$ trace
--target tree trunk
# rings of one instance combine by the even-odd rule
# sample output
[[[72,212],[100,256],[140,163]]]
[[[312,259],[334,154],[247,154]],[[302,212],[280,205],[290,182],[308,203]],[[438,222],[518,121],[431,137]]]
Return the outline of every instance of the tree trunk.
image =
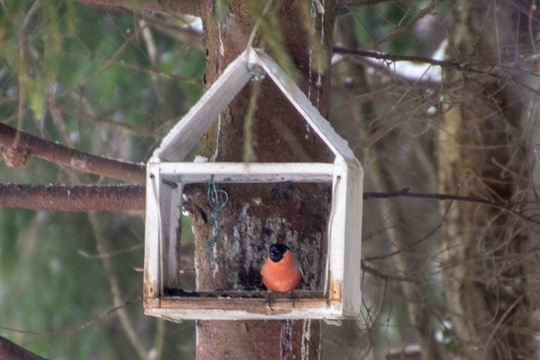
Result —
[[[459,355],[467,359],[508,359],[531,358],[527,315],[530,305],[526,292],[527,281],[524,267],[527,226],[506,212],[470,203],[452,204],[441,230],[441,253],[444,259],[442,266],[445,283],[446,304]],[[449,91],[446,100],[448,106],[443,117],[438,140],[438,171],[440,192],[483,197],[494,201],[513,203],[518,207],[526,201],[526,187],[528,180],[522,119],[523,100],[511,84],[512,77],[495,77],[478,73],[451,70],[446,72],[448,83],[459,82],[459,89]],[[493,5],[494,9],[484,1],[459,1],[454,10],[454,30],[450,37],[449,54],[454,60],[473,66],[477,71],[492,70],[507,58],[515,55],[517,48],[515,11],[502,2]],[[449,204],[441,203],[442,214]]]
[[[321,289],[326,249],[327,217],[329,209],[331,186],[311,184],[246,184],[219,186],[228,193],[229,201],[218,217],[218,237],[215,246],[209,248],[208,243],[213,231],[209,220],[213,210],[207,206],[206,191],[201,191],[191,210],[194,222],[197,266],[197,286],[198,290],[243,288],[250,289],[261,287],[259,271],[270,244],[278,242],[286,243],[297,252],[304,266],[304,279],[301,289]],[[231,104],[204,138],[202,153],[213,161],[242,161],[244,157],[244,136],[250,136],[255,162],[332,161],[331,153],[270,81],[262,80],[258,99],[253,125],[244,132],[244,121],[254,86],[248,84]],[[258,359],[301,358],[318,359],[320,355],[320,322],[308,320],[292,321],[197,321],[197,359]],[[324,12],[288,1],[274,2],[264,19],[270,23],[275,10],[286,50],[300,71],[300,86],[324,116],[328,116],[330,83],[329,68],[319,75],[314,66],[322,58],[328,65],[331,54],[332,31],[335,14],[335,1],[324,1]],[[215,9],[209,1],[202,15],[207,38],[207,64],[206,85],[213,83],[229,63],[245,49],[254,26],[252,19],[253,9],[247,9],[248,3],[232,2],[228,9]],[[192,188],[192,197],[197,198],[197,190]],[[259,43],[256,36],[254,46],[265,46]],[[325,52],[315,50],[321,47]]]

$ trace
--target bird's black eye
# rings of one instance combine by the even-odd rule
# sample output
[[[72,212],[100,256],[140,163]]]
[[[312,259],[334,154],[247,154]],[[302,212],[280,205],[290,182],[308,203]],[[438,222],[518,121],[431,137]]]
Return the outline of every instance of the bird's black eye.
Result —
[[[275,262],[279,261],[283,258],[283,254],[279,251],[271,251],[269,257],[270,255],[270,259]]]
[[[269,247],[269,256],[272,261],[276,262],[280,261],[283,257],[283,255],[288,249],[287,245],[281,244],[275,244]]]

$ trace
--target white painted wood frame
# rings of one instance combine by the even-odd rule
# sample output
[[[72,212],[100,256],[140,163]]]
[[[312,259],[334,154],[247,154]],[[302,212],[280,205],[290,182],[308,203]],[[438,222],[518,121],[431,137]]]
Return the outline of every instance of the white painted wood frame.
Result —
[[[146,314],[176,321],[187,319],[218,320],[278,319],[320,319],[335,320],[360,317],[361,300],[360,282],[361,236],[363,179],[362,167],[346,143],[320,114],[303,93],[265,53],[256,49],[248,49],[227,67],[223,74],[163,140],[161,146],[155,150],[147,165],[147,181],[144,292],[144,306]],[[177,235],[181,210],[183,185],[189,183],[208,183],[212,176],[215,183],[332,182],[332,208],[329,222],[328,247],[325,289],[321,291],[298,291],[299,299],[293,305],[288,298],[277,298],[270,308],[263,299],[252,291],[230,291],[187,293],[177,296],[164,296],[164,287],[180,288]],[[187,155],[221,113],[252,77],[255,66],[271,79],[335,155],[334,163],[199,163],[183,162]]]

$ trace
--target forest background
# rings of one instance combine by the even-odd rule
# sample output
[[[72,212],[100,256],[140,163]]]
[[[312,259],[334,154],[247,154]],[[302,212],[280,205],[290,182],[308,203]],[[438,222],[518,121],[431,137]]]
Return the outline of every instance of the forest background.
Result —
[[[328,108],[321,110],[351,147],[365,168],[362,268],[363,316],[359,321],[347,321],[340,327],[322,325],[322,359],[392,358],[401,354],[432,359],[510,359],[540,357],[538,227],[540,223],[536,184],[538,180],[538,29],[540,17],[535,1],[515,0],[454,1],[372,0],[312,1],[304,14],[308,18],[333,17],[330,61],[309,63],[314,73],[326,71]],[[58,359],[162,359],[195,357],[195,322],[177,324],[144,316],[142,306],[144,227],[144,165],[165,134],[205,92],[209,43],[194,4],[179,8],[166,2],[72,1],[0,1],[0,149],[5,160],[0,169],[0,335],[43,357]],[[284,44],[288,35],[276,7],[291,5],[284,1],[258,1],[247,12],[258,25],[259,43],[287,68],[291,62]],[[204,24],[221,23],[236,2],[220,1]],[[324,59],[324,48],[305,48],[310,60]]]

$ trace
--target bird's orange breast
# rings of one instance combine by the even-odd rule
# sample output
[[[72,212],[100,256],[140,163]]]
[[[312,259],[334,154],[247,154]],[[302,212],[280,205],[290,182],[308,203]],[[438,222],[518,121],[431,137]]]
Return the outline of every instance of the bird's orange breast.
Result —
[[[287,251],[279,262],[274,262],[268,257],[262,267],[261,272],[263,282],[267,289],[276,292],[288,292],[294,290],[300,283],[302,276],[301,271],[296,260],[295,260],[294,255],[291,251]]]

